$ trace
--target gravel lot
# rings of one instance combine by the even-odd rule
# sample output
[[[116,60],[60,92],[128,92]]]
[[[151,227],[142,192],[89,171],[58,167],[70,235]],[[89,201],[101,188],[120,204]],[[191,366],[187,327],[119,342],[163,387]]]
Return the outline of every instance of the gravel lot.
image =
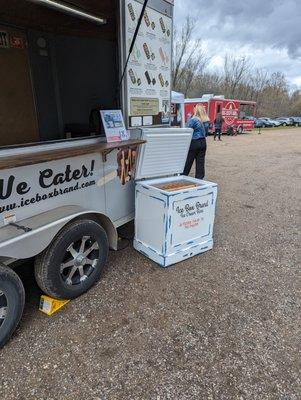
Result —
[[[110,260],[101,280],[89,293],[70,303],[61,311],[50,318],[38,312],[40,290],[33,284],[31,268],[18,268],[27,289],[27,302],[21,326],[11,341],[0,353],[0,398],[4,400],[57,399],[61,400],[184,399],[271,399],[296,400],[301,398],[301,338],[300,220],[301,128],[295,128],[223,138],[223,142],[214,142],[211,136],[208,143],[206,179],[219,183],[219,194],[215,232],[215,248],[211,251],[165,270],[160,268],[137,253],[131,247],[110,255]]]

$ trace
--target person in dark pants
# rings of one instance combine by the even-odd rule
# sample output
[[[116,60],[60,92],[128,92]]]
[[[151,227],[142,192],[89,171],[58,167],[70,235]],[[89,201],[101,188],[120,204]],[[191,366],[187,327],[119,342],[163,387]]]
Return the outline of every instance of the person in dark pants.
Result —
[[[206,142],[206,134],[204,126],[201,117],[201,105],[196,105],[194,116],[190,119],[188,123],[188,127],[193,129],[193,134],[192,139],[187,158],[186,163],[184,170],[184,175],[188,176],[191,170],[194,161],[196,161],[196,170],[195,177],[198,179],[203,179],[205,175],[205,156],[207,147]]]
[[[218,113],[216,119],[214,121],[214,129],[215,127],[214,135],[214,139],[215,141],[217,136],[218,136],[218,140],[221,141],[222,127],[223,120],[222,115],[221,113]]]

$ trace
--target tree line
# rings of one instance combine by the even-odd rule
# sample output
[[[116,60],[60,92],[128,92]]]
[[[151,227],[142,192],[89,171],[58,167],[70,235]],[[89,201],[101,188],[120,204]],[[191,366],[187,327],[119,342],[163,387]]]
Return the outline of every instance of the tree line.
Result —
[[[187,17],[185,23],[180,31],[175,30],[174,39],[172,79],[173,90],[178,91],[184,94],[186,98],[200,97],[204,94],[224,95],[226,98],[248,100],[257,102],[257,116],[267,116],[271,117],[286,116],[301,116],[301,90],[292,90],[285,75],[281,72],[275,72],[271,73],[264,69],[256,68],[253,64],[250,59],[244,56],[236,57],[232,55],[225,55],[222,71],[212,71],[208,70],[207,66],[210,60],[203,49],[201,39],[194,39],[194,35],[196,28],[196,23],[191,17]]]

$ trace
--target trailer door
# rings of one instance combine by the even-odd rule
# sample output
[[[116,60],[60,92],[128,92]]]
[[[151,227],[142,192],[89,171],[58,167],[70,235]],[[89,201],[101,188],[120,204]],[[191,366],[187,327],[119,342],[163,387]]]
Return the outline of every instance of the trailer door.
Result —
[[[215,119],[218,113],[222,113],[223,106],[223,102],[221,101],[217,101],[215,105],[215,114],[214,119]]]

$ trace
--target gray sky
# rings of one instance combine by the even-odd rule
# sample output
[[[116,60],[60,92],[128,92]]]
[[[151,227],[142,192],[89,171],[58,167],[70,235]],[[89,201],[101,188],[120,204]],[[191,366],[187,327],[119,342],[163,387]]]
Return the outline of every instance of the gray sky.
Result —
[[[209,68],[221,68],[223,55],[228,52],[238,56],[243,55],[249,56],[256,67],[262,67],[272,71],[280,71],[285,73],[292,85],[297,85],[301,89],[301,0],[175,0],[175,23],[179,26],[183,24],[186,15],[190,14],[197,19],[197,27],[194,36],[202,38],[204,46],[208,54],[213,57]]]

